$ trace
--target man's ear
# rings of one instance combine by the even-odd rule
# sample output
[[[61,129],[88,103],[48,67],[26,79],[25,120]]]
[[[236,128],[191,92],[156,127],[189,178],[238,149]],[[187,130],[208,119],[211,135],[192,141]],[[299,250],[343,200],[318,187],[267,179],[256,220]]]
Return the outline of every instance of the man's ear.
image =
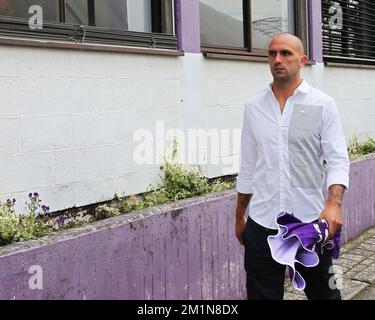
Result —
[[[301,58],[300,62],[301,64],[301,66],[305,66],[308,61],[308,57],[305,55],[304,54]]]

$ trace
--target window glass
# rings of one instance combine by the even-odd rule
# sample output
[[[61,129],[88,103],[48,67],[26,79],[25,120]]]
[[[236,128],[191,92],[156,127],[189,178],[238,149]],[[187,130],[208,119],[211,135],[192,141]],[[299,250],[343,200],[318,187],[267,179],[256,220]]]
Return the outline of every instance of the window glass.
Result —
[[[201,37],[201,41],[202,45],[207,45],[231,47],[244,47],[243,15],[243,0],[200,0],[200,15]]]
[[[151,23],[151,0],[140,0],[134,1],[114,0],[98,1],[76,0],[66,0],[66,22],[87,25],[91,25],[99,27],[110,28],[142,32],[152,32]]]
[[[252,22],[251,26],[252,34],[252,44],[253,48],[262,49],[267,49],[270,41],[275,34],[282,32],[288,32],[294,34],[294,11],[293,0],[265,0],[261,1],[251,1]]]
[[[42,7],[43,11],[43,16],[44,20],[55,21],[59,21],[59,7],[58,0],[0,0],[0,15],[11,16],[23,18],[28,18],[32,16],[29,12],[29,8],[34,5],[38,5]]]
[[[69,23],[84,25],[89,25],[88,3],[88,1],[86,0],[66,0],[65,3],[65,8],[66,16],[65,20],[68,24]]]
[[[128,1],[128,13],[129,29],[130,31],[147,32],[152,32],[151,21],[151,0],[138,0],[136,1]]]

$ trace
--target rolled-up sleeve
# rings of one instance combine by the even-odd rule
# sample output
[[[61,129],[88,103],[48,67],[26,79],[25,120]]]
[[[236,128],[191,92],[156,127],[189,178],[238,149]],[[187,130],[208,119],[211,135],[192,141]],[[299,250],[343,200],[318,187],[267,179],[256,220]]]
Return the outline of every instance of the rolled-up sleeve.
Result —
[[[241,137],[240,167],[239,172],[236,183],[236,188],[237,192],[244,194],[253,194],[253,176],[257,161],[257,154],[256,141],[252,131],[249,125],[248,112],[248,107],[249,106],[245,105],[245,109],[242,128]]]
[[[321,145],[324,159],[327,163],[327,190],[331,185],[338,184],[344,185],[349,190],[349,177],[350,163],[348,155],[347,146],[341,123],[339,114],[334,100],[330,100],[323,110],[321,138]]]

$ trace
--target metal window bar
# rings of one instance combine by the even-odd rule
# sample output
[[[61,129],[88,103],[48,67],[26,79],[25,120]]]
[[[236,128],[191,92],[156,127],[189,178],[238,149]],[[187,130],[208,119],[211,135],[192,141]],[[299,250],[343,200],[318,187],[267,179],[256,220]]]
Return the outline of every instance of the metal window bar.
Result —
[[[338,0],[334,1],[328,0],[322,0],[323,44],[323,53],[325,61],[343,61],[347,60],[353,63],[359,63],[363,64],[365,60],[370,64],[375,64],[375,2],[364,1],[360,0]],[[343,14],[342,29],[334,29],[329,23],[332,16],[329,12],[330,7],[334,5],[340,6]]]

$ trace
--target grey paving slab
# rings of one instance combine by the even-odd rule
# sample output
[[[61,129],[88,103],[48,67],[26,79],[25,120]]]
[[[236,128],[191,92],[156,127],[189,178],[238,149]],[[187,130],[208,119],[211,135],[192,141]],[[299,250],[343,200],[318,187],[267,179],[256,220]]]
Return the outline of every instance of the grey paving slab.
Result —
[[[373,286],[370,286],[365,289],[359,294],[352,299],[355,300],[375,300],[375,285],[371,285]]]
[[[350,279],[346,278],[343,278],[342,283],[342,284],[339,288],[341,292],[342,298],[344,300],[350,300],[352,299],[368,286],[368,284],[363,282]]]

